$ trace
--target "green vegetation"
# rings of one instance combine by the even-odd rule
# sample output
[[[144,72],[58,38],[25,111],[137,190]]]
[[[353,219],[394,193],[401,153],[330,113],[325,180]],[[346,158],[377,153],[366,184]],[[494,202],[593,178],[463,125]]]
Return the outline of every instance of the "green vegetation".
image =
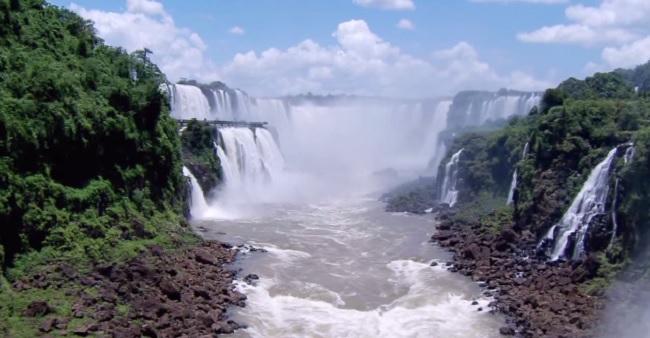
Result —
[[[595,252],[600,268],[594,282],[588,286],[592,292],[613,276],[642,244],[646,245],[650,232],[650,182],[650,100],[646,98],[645,89],[650,81],[650,62],[633,70],[620,70],[610,73],[600,73],[583,80],[569,79],[558,86],[545,92],[540,108],[525,118],[511,120],[508,125],[497,131],[474,132],[465,134],[453,141],[447,158],[460,149],[465,149],[461,158],[459,210],[454,217],[462,221],[482,224],[493,229],[512,222],[541,236],[562,216],[596,164],[600,162],[611,149],[631,141],[635,143],[636,153],[632,162],[626,166],[622,159],[624,151],[619,151],[611,186],[619,178],[618,196],[610,189],[608,209],[616,197],[619,228],[616,245],[609,247],[611,235],[611,217],[602,217],[592,229],[589,245]],[[514,168],[518,170],[518,185],[513,209],[504,206]],[[522,161],[520,152],[527,141],[531,143],[528,156]],[[639,87],[639,92],[635,93],[634,86]]]
[[[443,160],[439,169],[439,178],[443,175],[445,166],[452,154],[464,148],[460,161],[460,175],[461,179],[458,184],[460,203],[470,203],[478,199],[482,199],[487,196],[495,200],[495,204],[505,204],[507,197],[514,168],[521,159],[523,148],[529,137],[530,129],[528,119],[514,118],[502,129],[490,132],[471,132],[454,139],[446,159]]]
[[[502,229],[512,223],[512,206],[506,206],[503,200],[495,198],[491,194],[483,192],[477,196],[460,208],[450,217],[456,222],[463,224],[480,224],[494,234],[500,233]]]
[[[196,178],[204,192],[208,192],[217,186],[222,181],[220,161],[214,150],[214,138],[213,133],[217,131],[204,122],[200,122],[193,118],[187,125],[181,136],[183,162],[190,170]]]
[[[50,271],[62,261],[79,273],[89,272],[93,264],[122,262],[136,256],[148,246],[155,244],[169,249],[198,240],[182,226],[181,214],[187,187],[181,173],[181,144],[175,121],[170,117],[167,97],[158,89],[166,80],[158,68],[148,60],[144,52],[127,53],[123,50],[107,46],[97,37],[91,24],[69,11],[46,4],[43,0],[0,0],[0,268],[0,336],[33,337],[44,317],[30,318],[23,316],[23,311],[33,300],[47,300],[54,316],[69,316],[75,293],[80,290],[92,294],[93,290],[64,280],[45,288],[13,289],[9,283],[31,276],[51,276]],[[184,148],[194,149],[201,135],[193,127],[184,139]],[[76,319],[68,324],[69,330],[84,325],[83,320]],[[120,313],[128,312],[128,308],[121,308]],[[203,153],[190,153],[201,158]]]
[[[178,228],[184,185],[181,170],[180,144],[175,123],[170,116],[166,97],[158,89],[166,79],[156,66],[147,60],[143,51],[128,55],[124,50],[107,46],[95,35],[91,24],[69,11],[49,5],[41,0],[10,1],[0,0],[0,186],[0,250],[8,277],[16,278],[47,262],[66,259],[81,266],[92,261],[117,260],[132,256],[150,242],[167,242],[168,233]]]

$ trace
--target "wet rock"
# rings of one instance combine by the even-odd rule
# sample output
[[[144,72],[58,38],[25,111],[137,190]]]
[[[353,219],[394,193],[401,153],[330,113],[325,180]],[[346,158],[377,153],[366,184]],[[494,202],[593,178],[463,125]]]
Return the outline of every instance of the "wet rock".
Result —
[[[77,272],[62,266],[47,272],[36,274],[25,281],[26,287],[32,288],[47,287],[49,278],[58,285],[67,279],[79,285],[92,286],[96,292],[91,295],[83,291],[75,291],[69,295],[77,298],[71,307],[71,317],[82,318],[89,325],[68,329],[68,320],[63,318],[45,318],[38,329],[44,334],[57,330],[56,335],[124,337],[189,337],[214,336],[220,332],[231,332],[240,326],[236,323],[227,319],[228,306],[244,306],[246,297],[233,289],[232,283],[236,274],[226,269],[224,265],[233,261],[237,252],[230,246],[219,243],[205,242],[195,247],[182,248],[172,251],[166,251],[160,247],[154,247],[128,262],[96,266],[94,270],[80,277]],[[46,302],[34,302],[25,309],[26,314],[32,316],[45,316],[52,311]],[[244,278],[253,283],[260,278],[252,274]]]
[[[448,218],[443,229],[431,238],[441,246],[448,248],[453,254],[453,269],[448,269],[471,277],[475,281],[480,281],[479,286],[492,290],[483,292],[484,296],[495,298],[488,306],[490,312],[498,312],[506,315],[508,323],[501,333],[505,335],[517,335],[525,338],[544,337],[562,337],[581,338],[590,337],[590,331],[596,317],[599,301],[581,292],[577,284],[592,278],[590,274],[597,270],[596,264],[588,259],[580,264],[557,262],[548,263],[535,256],[536,238],[530,231],[524,230],[520,233],[508,228],[495,236],[481,224],[453,222]]]
[[[207,252],[203,250],[197,250],[195,256],[196,260],[201,263],[206,264],[213,265],[217,265],[217,261]]]
[[[51,312],[51,309],[48,303],[44,301],[32,301],[23,312],[23,315],[27,317],[35,317],[42,316],[46,315]]]
[[[255,281],[259,280],[259,276],[255,274],[250,274],[245,277],[244,276],[244,281],[248,284],[252,285],[256,282]]]
[[[156,338],[159,337],[159,334],[157,330],[150,326],[145,324],[142,328],[141,335],[144,337]]]
[[[179,287],[171,280],[167,278],[165,278],[160,281],[159,286],[160,290],[168,297],[173,300],[179,300],[181,295],[180,292]]]
[[[96,324],[87,324],[89,325],[84,325],[75,329],[72,331],[75,335],[82,336],[87,336],[93,332],[97,331],[98,327]]]
[[[44,320],[39,327],[39,331],[46,333],[47,333],[51,332],[57,323],[57,319],[55,318],[48,318]]]
[[[515,330],[511,327],[501,327],[499,330],[500,334],[506,336],[512,336],[515,334]]]

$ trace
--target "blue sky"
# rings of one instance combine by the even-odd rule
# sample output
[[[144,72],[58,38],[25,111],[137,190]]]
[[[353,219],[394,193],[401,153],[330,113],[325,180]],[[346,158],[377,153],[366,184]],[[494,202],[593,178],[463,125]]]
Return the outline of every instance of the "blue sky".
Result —
[[[154,50],[158,62],[172,80],[184,77],[206,81],[219,79],[262,96],[290,94],[306,91],[326,93],[349,93],[391,96],[427,96],[448,95],[460,89],[496,89],[500,87],[518,87],[522,89],[542,89],[570,76],[582,77],[591,72],[639,63],[650,57],[650,40],[647,29],[650,12],[649,0],[298,0],[183,1],[125,0],[110,1],[86,0],[55,0],[54,4],[70,8],[97,23],[99,33],[111,44],[121,45],[130,50],[145,46]],[[396,27],[399,20],[408,20],[406,29]],[[315,45],[298,49],[307,40]],[[621,19],[639,14],[644,14],[633,20]],[[616,18],[603,23],[603,18]]]

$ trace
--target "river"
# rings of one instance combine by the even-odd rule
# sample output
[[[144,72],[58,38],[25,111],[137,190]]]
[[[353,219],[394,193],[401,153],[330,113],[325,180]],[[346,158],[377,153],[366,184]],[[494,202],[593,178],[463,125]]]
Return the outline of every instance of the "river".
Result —
[[[193,221],[193,226],[204,238],[224,241],[242,246],[242,253],[236,265],[240,279],[252,272],[261,278],[252,285],[239,280],[236,287],[248,297],[246,308],[234,309],[233,318],[249,327],[237,332],[233,337],[444,337],[448,338],[499,337],[498,330],[503,324],[503,319],[486,311],[489,299],[481,298],[478,286],[467,278],[447,271],[443,266],[450,258],[448,253],[429,242],[436,225],[434,216],[418,216],[384,212],[382,203],[373,195],[353,194],[346,196],[333,197],[313,203],[263,203],[247,206],[245,216]],[[261,248],[267,252],[249,251],[250,246]],[[443,263],[431,267],[432,262]]]

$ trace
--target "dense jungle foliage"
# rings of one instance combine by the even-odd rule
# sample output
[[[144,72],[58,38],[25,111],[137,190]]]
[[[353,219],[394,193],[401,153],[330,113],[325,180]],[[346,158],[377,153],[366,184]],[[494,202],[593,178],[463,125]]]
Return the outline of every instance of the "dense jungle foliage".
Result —
[[[137,52],[130,55],[121,49],[107,46],[97,36],[91,23],[67,10],[50,5],[41,0],[0,0],[0,249],[3,265],[12,276],[43,260],[70,258],[75,262],[108,259],[123,252],[119,249],[129,245],[129,240],[152,239],[165,235],[167,227],[177,226],[185,182],[181,175],[180,143],[175,123],[170,116],[166,97],[158,88],[166,79],[156,66],[148,61],[146,52]]]
[[[599,73],[584,80],[570,79],[545,92],[539,110],[534,108],[529,117],[511,120],[507,126],[498,131],[469,133],[455,139],[442,165],[457,151],[462,148],[459,204],[463,205],[486,204],[494,205],[491,211],[511,210],[513,221],[540,236],[559,220],[592,170],[614,147],[618,147],[615,175],[611,179],[608,210],[615,206],[619,224],[617,245],[609,248],[611,261],[621,261],[630,255],[650,230],[650,186],[648,178],[650,174],[650,105],[645,87],[650,81],[650,63],[631,70],[619,70],[609,73]],[[589,243],[591,251],[606,251],[611,235],[611,218],[609,214],[598,218],[592,228]],[[505,206],[514,168],[519,172],[514,207]],[[623,144],[634,142],[636,152],[632,162],[626,165],[622,159],[625,152]],[[530,145],[529,154],[522,159],[522,150],[527,141]],[[616,179],[620,180],[616,196],[613,188]]]

